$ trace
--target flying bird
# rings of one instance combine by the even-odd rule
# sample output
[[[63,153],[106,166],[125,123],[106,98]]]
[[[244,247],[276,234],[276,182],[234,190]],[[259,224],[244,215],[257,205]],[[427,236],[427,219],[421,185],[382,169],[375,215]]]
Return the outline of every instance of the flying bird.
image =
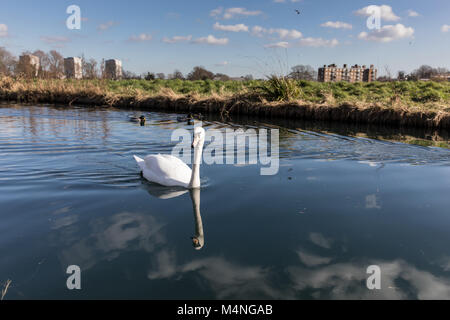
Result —
[[[300,14],[300,11],[296,9],[297,10],[295,10],[298,15]]]

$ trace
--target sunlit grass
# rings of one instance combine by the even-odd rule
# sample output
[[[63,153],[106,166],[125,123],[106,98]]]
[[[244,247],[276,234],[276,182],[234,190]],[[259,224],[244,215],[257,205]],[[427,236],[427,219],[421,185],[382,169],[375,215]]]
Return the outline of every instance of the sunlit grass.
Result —
[[[376,107],[408,111],[429,111],[446,113],[450,112],[450,82],[419,81],[415,82],[388,82],[354,83],[341,82],[329,83],[288,79],[290,78],[273,76],[266,80],[234,81],[223,81],[201,80],[197,81],[179,80],[124,80],[114,81],[101,79],[95,80],[19,79],[5,77],[0,80],[0,93],[4,96],[12,92],[19,98],[23,96],[30,97],[45,94],[75,96],[100,96],[113,100],[122,97],[130,97],[142,99],[154,96],[171,96],[175,97],[186,96],[201,98],[215,97],[225,99],[245,95],[250,95],[268,103],[275,102],[297,102],[301,104],[311,104],[337,106],[346,103],[353,105],[359,108]]]

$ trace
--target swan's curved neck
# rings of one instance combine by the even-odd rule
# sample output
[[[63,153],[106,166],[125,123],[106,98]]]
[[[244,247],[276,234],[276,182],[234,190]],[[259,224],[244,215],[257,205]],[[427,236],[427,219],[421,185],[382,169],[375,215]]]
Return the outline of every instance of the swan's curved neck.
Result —
[[[201,141],[194,149],[194,161],[192,166],[192,170],[191,179],[189,184],[189,188],[200,188],[201,184],[200,183],[200,166],[202,158],[203,146],[203,142]]]

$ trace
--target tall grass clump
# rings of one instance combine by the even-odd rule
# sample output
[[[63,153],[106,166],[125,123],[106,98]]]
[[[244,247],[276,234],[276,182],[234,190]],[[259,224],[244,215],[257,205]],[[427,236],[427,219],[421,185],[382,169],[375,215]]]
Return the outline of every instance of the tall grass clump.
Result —
[[[276,101],[290,101],[295,100],[300,98],[302,92],[298,84],[295,80],[285,77],[280,76],[272,75],[261,87],[263,93],[269,100]]]

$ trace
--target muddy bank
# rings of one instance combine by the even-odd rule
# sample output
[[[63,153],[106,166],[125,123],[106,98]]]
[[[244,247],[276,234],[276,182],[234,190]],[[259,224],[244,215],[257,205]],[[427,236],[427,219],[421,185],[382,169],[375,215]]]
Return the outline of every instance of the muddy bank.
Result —
[[[234,96],[230,98],[218,98],[214,97],[201,99],[189,96],[158,96],[141,98],[137,97],[120,97],[95,94],[84,96],[77,94],[60,94],[49,92],[16,92],[0,91],[0,100],[6,102],[41,103],[52,103],[74,105],[101,106],[105,105],[118,108],[150,110],[170,112],[192,112],[205,114],[217,114],[225,118],[231,115],[241,115],[262,117],[321,121],[360,124],[369,124],[387,126],[404,127],[431,128],[448,130],[450,126],[450,113],[446,112],[437,113],[433,112],[415,112],[377,107],[366,107],[362,108],[346,103],[337,106],[291,103],[279,103],[261,102],[244,95]]]

